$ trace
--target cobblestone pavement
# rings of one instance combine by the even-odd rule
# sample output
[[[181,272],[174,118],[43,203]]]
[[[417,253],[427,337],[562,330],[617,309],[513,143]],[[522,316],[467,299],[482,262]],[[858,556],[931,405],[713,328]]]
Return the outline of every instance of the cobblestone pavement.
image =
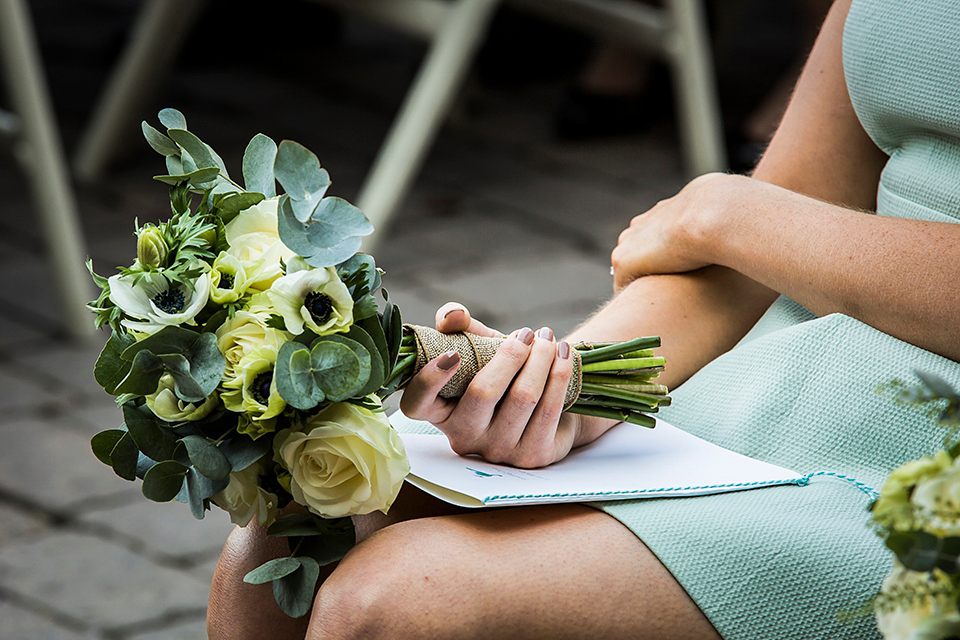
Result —
[[[0,389],[0,581],[0,639],[66,639],[171,640],[205,637],[203,620],[210,579],[220,546],[232,525],[218,509],[198,523],[184,505],[149,503],[135,484],[122,481],[90,454],[89,437],[120,422],[119,411],[92,379],[92,367],[106,334],[89,344],[68,343],[57,336],[58,317],[36,215],[17,167],[0,147]],[[560,92],[550,83],[494,90],[470,83],[402,209],[386,231],[376,260],[388,272],[383,281],[409,322],[432,323],[435,307],[452,298],[462,301],[489,324],[502,328],[551,326],[559,333],[569,331],[610,294],[609,253],[629,219],[683,184],[670,123],[611,143],[560,144],[550,137],[549,114]],[[159,106],[176,106],[186,113],[191,127],[237,168],[245,142],[257,131],[301,142],[317,153],[335,181],[332,193],[353,199],[423,50],[398,36],[347,21],[339,23],[337,42],[296,51],[297,65],[284,56],[254,62],[246,43],[226,51],[224,34],[192,38],[173,76],[143,116],[151,119]],[[131,3],[114,0],[62,3],[33,2],[65,140],[71,149],[129,20]],[[162,170],[161,159],[140,142],[133,128],[128,153],[103,181],[77,188],[90,254],[101,274],[133,260],[133,217],[146,221],[167,215],[165,188],[149,178]]]

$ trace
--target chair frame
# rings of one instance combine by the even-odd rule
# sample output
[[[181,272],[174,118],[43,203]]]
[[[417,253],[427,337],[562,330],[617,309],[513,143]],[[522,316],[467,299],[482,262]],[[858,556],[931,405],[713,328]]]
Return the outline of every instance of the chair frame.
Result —
[[[627,0],[312,0],[370,18],[431,42],[427,53],[356,200],[378,231],[382,230],[414,180],[469,71],[496,8],[505,2],[523,10],[584,30],[600,38],[650,50],[666,58],[672,69],[684,159],[689,176],[726,169],[726,159],[707,33],[701,0],[664,0],[662,9]],[[80,179],[95,179],[109,160],[121,130],[131,124],[142,94],[171,60],[204,0],[148,0],[138,19],[131,41],[111,78],[81,142],[73,165]],[[372,252],[380,233],[376,233],[365,240],[365,249]]]

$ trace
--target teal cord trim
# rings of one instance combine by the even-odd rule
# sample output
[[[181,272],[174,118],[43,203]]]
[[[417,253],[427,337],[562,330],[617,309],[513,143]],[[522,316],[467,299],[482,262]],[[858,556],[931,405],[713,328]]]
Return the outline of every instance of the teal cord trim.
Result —
[[[820,476],[832,477],[846,481],[869,496],[872,500],[876,500],[879,496],[879,491],[852,477],[841,473],[828,471],[820,471],[808,474],[802,478],[798,483],[802,486],[806,486],[813,477]]]
[[[804,485],[809,481],[809,475],[804,477],[771,481],[760,481],[744,483],[737,483],[642,489],[625,490],[602,492],[577,492],[542,494],[493,495],[486,498],[484,502],[489,504],[495,501],[536,500],[555,498],[592,498],[601,499],[617,496],[661,494],[671,492],[701,491],[705,494],[714,490],[724,491],[759,487],[785,485]]]

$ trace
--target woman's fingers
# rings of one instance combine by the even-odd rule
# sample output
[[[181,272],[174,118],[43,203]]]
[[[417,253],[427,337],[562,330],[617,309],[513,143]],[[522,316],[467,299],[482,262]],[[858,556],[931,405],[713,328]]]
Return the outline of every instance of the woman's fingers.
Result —
[[[400,403],[400,410],[407,416],[413,419],[425,420],[435,424],[447,420],[456,405],[456,401],[440,398],[438,395],[444,385],[453,377],[460,365],[460,355],[455,351],[450,351],[429,362],[410,381],[404,390]]]
[[[544,399],[544,393],[557,351],[552,330],[544,328],[537,332],[528,357],[498,407],[490,425],[481,437],[484,457],[494,462],[508,462],[515,465],[518,446],[526,431],[531,425],[531,418],[539,405]]]
[[[528,328],[524,328],[504,340],[491,360],[477,373],[452,412],[449,420],[443,424],[434,423],[446,433],[453,449],[459,454],[474,453],[483,453],[477,449],[479,440],[491,423],[498,406],[526,361],[535,338],[533,331]]]
[[[541,398],[529,419],[516,450],[516,457],[512,464],[526,468],[544,467],[565,456],[572,447],[575,434],[574,421],[562,419],[567,390],[573,371],[573,357],[572,348],[567,342],[561,342],[556,345],[554,356]]]
[[[437,330],[444,333],[467,332],[486,337],[503,337],[503,333],[487,327],[477,320],[472,318],[466,307],[459,303],[449,302],[440,307],[436,313],[435,324]]]

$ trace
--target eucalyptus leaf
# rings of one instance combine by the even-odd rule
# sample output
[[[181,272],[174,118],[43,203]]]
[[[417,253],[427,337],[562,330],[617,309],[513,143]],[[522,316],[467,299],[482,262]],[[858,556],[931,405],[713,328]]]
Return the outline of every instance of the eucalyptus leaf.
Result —
[[[318,248],[327,248],[335,246],[348,237],[368,235],[373,232],[373,226],[361,210],[344,199],[336,197],[328,197],[322,199],[309,219],[307,233],[309,241]]]
[[[254,439],[244,434],[237,434],[219,444],[219,449],[227,459],[233,472],[238,472],[244,470],[267,454],[271,449],[273,441],[269,438],[260,438]]]
[[[174,381],[174,391],[177,397],[187,402],[198,403],[204,401],[207,395],[201,385],[192,375],[190,363],[185,356],[177,354],[159,356],[165,370],[170,374]]]
[[[136,477],[137,464],[139,456],[139,451],[130,434],[125,431],[121,431],[122,435],[115,434],[116,429],[97,434],[92,442],[92,448],[99,459],[103,454],[118,476],[127,480],[133,481]]]
[[[249,584],[264,584],[278,579],[288,575],[301,567],[301,562],[299,558],[293,557],[284,557],[271,560],[261,565],[244,576],[243,581]]]
[[[167,133],[170,138],[185,151],[189,154],[198,168],[210,168],[214,167],[219,169],[218,173],[226,173],[222,162],[209,146],[204,143],[194,134],[185,129],[171,128]]]
[[[116,388],[127,375],[130,369],[131,363],[121,359],[120,354],[137,340],[132,335],[113,332],[100,354],[94,367],[94,378],[108,393],[115,394]]]
[[[190,507],[192,515],[199,520],[203,520],[207,506],[203,493],[204,487],[202,481],[203,476],[194,468],[190,468],[186,473],[184,487],[186,490],[186,497]]]
[[[178,156],[167,156],[165,159],[165,165],[170,176],[177,176],[183,174],[183,164],[181,158]],[[153,178],[157,180],[157,177]]]
[[[293,207],[292,200],[287,194],[280,198],[278,205],[278,234],[282,242],[292,251],[301,256],[308,256],[317,250],[308,240],[306,232],[306,225],[297,219]]]
[[[171,108],[164,108],[158,114],[158,118],[162,125],[168,129],[187,129],[187,123],[183,114],[178,110]]]
[[[243,193],[235,193],[223,199],[220,205],[221,214],[225,216],[229,220],[233,218],[237,214],[261,202],[265,199],[263,194],[252,192],[245,192]]]
[[[362,238],[358,236],[351,236],[334,246],[322,249],[314,248],[312,253],[308,255],[301,254],[306,262],[312,266],[322,268],[335,265],[354,254],[358,251],[362,244]]]
[[[192,185],[201,185],[206,184],[214,180],[219,174],[219,168],[199,168],[190,172],[173,175],[158,175],[153,177],[153,179],[174,186],[184,183],[188,183]]]
[[[154,460],[161,461],[172,459],[177,440],[149,409],[146,405],[136,406],[132,403],[126,403],[122,408],[125,423],[126,427],[141,453]]]
[[[166,136],[143,120],[141,125],[142,131],[145,138],[149,145],[158,153],[164,156],[179,156],[180,150],[178,146]]]
[[[330,184],[329,173],[320,167],[320,162],[314,154],[296,142],[285,140],[280,143],[276,155],[273,170],[277,180],[283,187],[290,200],[296,218],[302,223],[307,222],[323,197]]]
[[[334,401],[341,401],[351,397],[351,393],[365,376],[369,376],[369,364],[364,372],[360,359],[350,347],[332,340],[320,340],[315,342],[310,351],[310,365],[316,385],[322,390],[327,399]]]
[[[310,536],[321,535],[325,533],[326,528],[322,526],[322,522],[317,516],[307,513],[298,513],[284,516],[278,519],[268,527],[267,534],[271,536]]]
[[[299,410],[310,410],[325,399],[324,393],[315,383],[312,372],[310,353],[308,349],[298,342],[290,341],[282,345],[278,352],[274,373],[278,392],[289,405]]]
[[[291,617],[298,618],[309,612],[313,602],[315,587],[319,577],[319,564],[311,558],[302,557],[298,559],[301,565],[298,569],[287,575],[274,581],[273,588],[275,599],[282,610]]]
[[[927,372],[915,371],[915,375],[938,397],[953,400],[960,398],[952,386],[940,377]]]
[[[167,502],[173,500],[179,493],[184,483],[184,479],[188,469],[173,460],[169,460],[156,463],[143,477],[142,492],[145,497],[156,502]]]
[[[381,323],[384,330],[385,338],[388,345],[389,358],[387,371],[392,371],[397,361],[402,341],[403,333],[403,326],[400,309],[389,300],[385,290],[384,292],[387,301]]]
[[[156,392],[158,384],[164,370],[163,362],[153,354],[148,351],[139,351],[135,356],[127,374],[115,389],[115,394],[130,394],[144,396]]]
[[[363,253],[357,253],[336,267],[338,275],[350,287],[352,296],[356,300],[362,295],[376,291],[381,285],[381,278],[380,273],[376,266],[373,256]],[[352,281],[357,278],[356,283]]]
[[[352,326],[349,337],[342,334],[334,334],[317,339],[323,341],[331,341],[343,344],[352,350],[357,358],[360,368],[360,374],[353,387],[344,393],[347,398],[367,394],[363,390],[374,381],[376,389],[382,382],[382,368],[376,366],[380,359],[370,338],[361,330],[354,331]],[[379,382],[375,380],[376,375],[381,378]]]
[[[355,302],[353,309],[353,315],[354,321],[357,321],[372,317],[377,315],[379,310],[374,296],[370,294],[367,294]]]
[[[326,566],[343,558],[355,544],[356,539],[354,526],[350,517],[322,521],[323,535],[304,537],[296,541],[298,556],[307,556],[314,559],[321,566]]]
[[[228,478],[232,467],[225,455],[218,449],[216,445],[204,436],[194,435],[185,437],[181,441],[186,448],[189,459],[198,472],[207,477],[216,480]]]
[[[276,178],[274,172],[274,166],[278,150],[277,144],[268,136],[258,133],[249,142],[244,153],[242,163],[242,172],[246,191],[262,193],[267,199],[276,196]]]
[[[108,466],[112,466],[111,455],[120,440],[126,435],[126,431],[119,429],[108,429],[97,433],[91,440],[91,448],[95,456],[104,464]]]

